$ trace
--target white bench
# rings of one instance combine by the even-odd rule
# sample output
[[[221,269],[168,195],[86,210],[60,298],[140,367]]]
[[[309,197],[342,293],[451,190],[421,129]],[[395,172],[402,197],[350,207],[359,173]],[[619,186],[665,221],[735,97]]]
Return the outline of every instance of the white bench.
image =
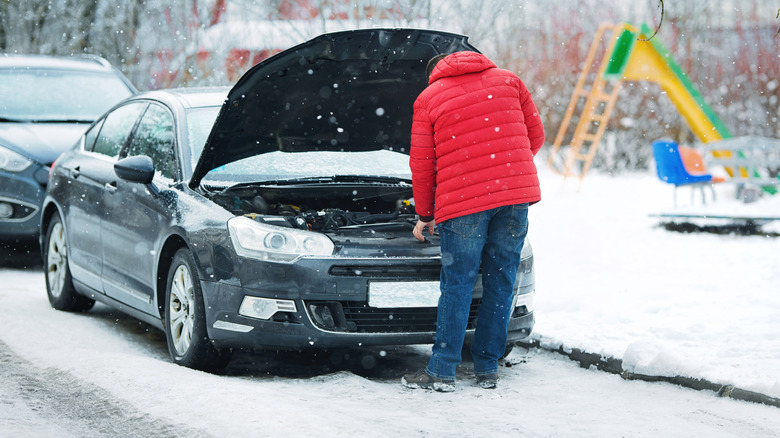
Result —
[[[725,139],[705,144],[705,162],[708,169],[712,169],[713,166],[721,166],[727,170],[731,176],[726,182],[739,183],[748,183],[760,186],[771,185],[775,186],[780,185],[780,139],[769,138],[756,136],[745,136]]]

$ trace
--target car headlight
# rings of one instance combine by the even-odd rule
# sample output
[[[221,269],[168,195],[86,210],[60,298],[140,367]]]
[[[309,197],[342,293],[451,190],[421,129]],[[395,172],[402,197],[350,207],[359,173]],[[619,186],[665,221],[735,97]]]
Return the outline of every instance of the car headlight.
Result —
[[[326,236],[318,233],[290,228],[276,226],[260,223],[242,216],[232,218],[228,222],[228,227],[231,240],[238,255],[264,260],[286,263],[291,263],[304,256],[328,256],[333,254],[334,246],[333,242]]]
[[[4,147],[0,146],[0,170],[4,170],[10,172],[20,172],[32,165],[32,161],[20,154]]]

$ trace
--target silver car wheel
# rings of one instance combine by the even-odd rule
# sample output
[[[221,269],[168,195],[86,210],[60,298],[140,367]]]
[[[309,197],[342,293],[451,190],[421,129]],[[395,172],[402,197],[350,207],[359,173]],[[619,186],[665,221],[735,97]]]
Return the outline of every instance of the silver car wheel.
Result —
[[[194,298],[194,292],[192,278],[190,271],[186,266],[182,264],[177,267],[170,284],[169,310],[169,320],[170,334],[177,354],[181,356],[185,355],[189,349],[192,341],[193,333],[193,328],[196,308]]]
[[[61,223],[57,222],[53,226],[48,245],[47,258],[46,265],[51,294],[54,298],[58,298],[61,294],[66,281],[67,269],[67,244],[64,229]]]

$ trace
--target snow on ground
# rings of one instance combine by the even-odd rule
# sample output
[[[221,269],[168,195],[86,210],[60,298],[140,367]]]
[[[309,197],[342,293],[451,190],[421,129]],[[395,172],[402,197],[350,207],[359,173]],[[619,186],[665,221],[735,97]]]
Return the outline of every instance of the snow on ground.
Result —
[[[27,381],[39,374],[42,387],[34,391],[21,391],[0,383],[0,430],[24,436],[55,436],[66,424],[58,416],[46,416],[45,382],[59,379],[73,385],[74,397],[87,395],[89,405],[114,407],[105,412],[125,412],[129,420],[156,426],[161,421],[182,427],[179,434],[165,432],[167,436],[275,436],[288,433],[305,436],[351,436],[369,434],[380,436],[743,436],[778,437],[780,410],[774,407],[720,398],[710,391],[692,391],[669,384],[626,381],[615,375],[581,368],[562,356],[543,351],[516,349],[501,369],[500,389],[488,391],[475,387],[469,363],[460,368],[458,389],[450,395],[403,388],[397,378],[404,369],[411,371],[425,364],[429,346],[394,347],[365,358],[384,366],[385,374],[375,377],[346,368],[303,376],[288,372],[297,359],[288,359],[269,371],[244,357],[247,368],[221,377],[174,366],[169,362],[161,335],[99,304],[86,316],[52,310],[47,302],[42,272],[0,269],[0,360],[15,373],[6,377]],[[612,177],[590,173],[583,182],[563,179],[540,166],[544,200],[530,210],[531,235],[536,259],[536,337],[549,345],[562,345],[621,358],[629,372],[698,377],[780,397],[780,323],[779,238],[670,232],[656,226],[658,220],[647,215],[672,207],[672,189],[649,174]],[[726,186],[719,199],[729,200]],[[101,427],[99,409],[94,427]]]
[[[682,375],[735,386],[780,398],[780,244],[780,238],[665,231],[651,214],[705,212],[709,214],[756,215],[780,217],[780,195],[765,196],[750,205],[737,201],[734,185],[717,185],[717,200],[702,207],[699,193],[691,203],[690,188],[678,188],[678,208],[673,208],[673,186],[662,183],[651,173],[611,177],[590,172],[581,183],[575,178],[566,180],[541,166],[543,201],[531,209],[530,233],[534,249],[537,280],[535,336],[552,345],[558,344],[624,359],[624,368],[635,373],[667,376]],[[763,226],[765,231],[777,230],[780,220]]]
[[[232,375],[217,376],[170,364],[162,337],[139,324],[100,305],[85,315],[54,311],[48,304],[40,272],[0,272],[0,278],[13,281],[0,291],[0,377],[0,436],[35,438],[44,437],[95,436],[202,437],[219,436],[246,437],[286,435],[328,437],[356,436],[419,437],[436,436],[459,437],[619,437],[623,436],[740,437],[776,437],[780,426],[780,411],[775,407],[717,397],[713,392],[684,389],[674,385],[623,380],[619,376],[581,368],[563,356],[541,350],[515,350],[500,371],[500,388],[488,391],[475,386],[468,364],[459,373],[457,391],[448,394],[402,388],[397,375],[368,378],[347,370],[299,375],[287,371],[298,360],[294,355],[270,373],[251,366]],[[390,348],[375,358],[411,368],[422,366],[427,358],[428,346]],[[22,382],[21,388],[8,388],[8,382]],[[72,393],[74,407],[68,403],[67,393]]]

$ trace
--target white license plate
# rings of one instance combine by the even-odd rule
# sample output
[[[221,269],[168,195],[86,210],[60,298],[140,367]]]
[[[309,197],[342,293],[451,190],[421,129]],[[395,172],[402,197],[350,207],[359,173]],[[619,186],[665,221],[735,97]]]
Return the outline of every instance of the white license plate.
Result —
[[[370,307],[383,308],[404,308],[437,307],[440,294],[440,288],[439,281],[421,281],[417,282],[369,282],[368,301]]]

